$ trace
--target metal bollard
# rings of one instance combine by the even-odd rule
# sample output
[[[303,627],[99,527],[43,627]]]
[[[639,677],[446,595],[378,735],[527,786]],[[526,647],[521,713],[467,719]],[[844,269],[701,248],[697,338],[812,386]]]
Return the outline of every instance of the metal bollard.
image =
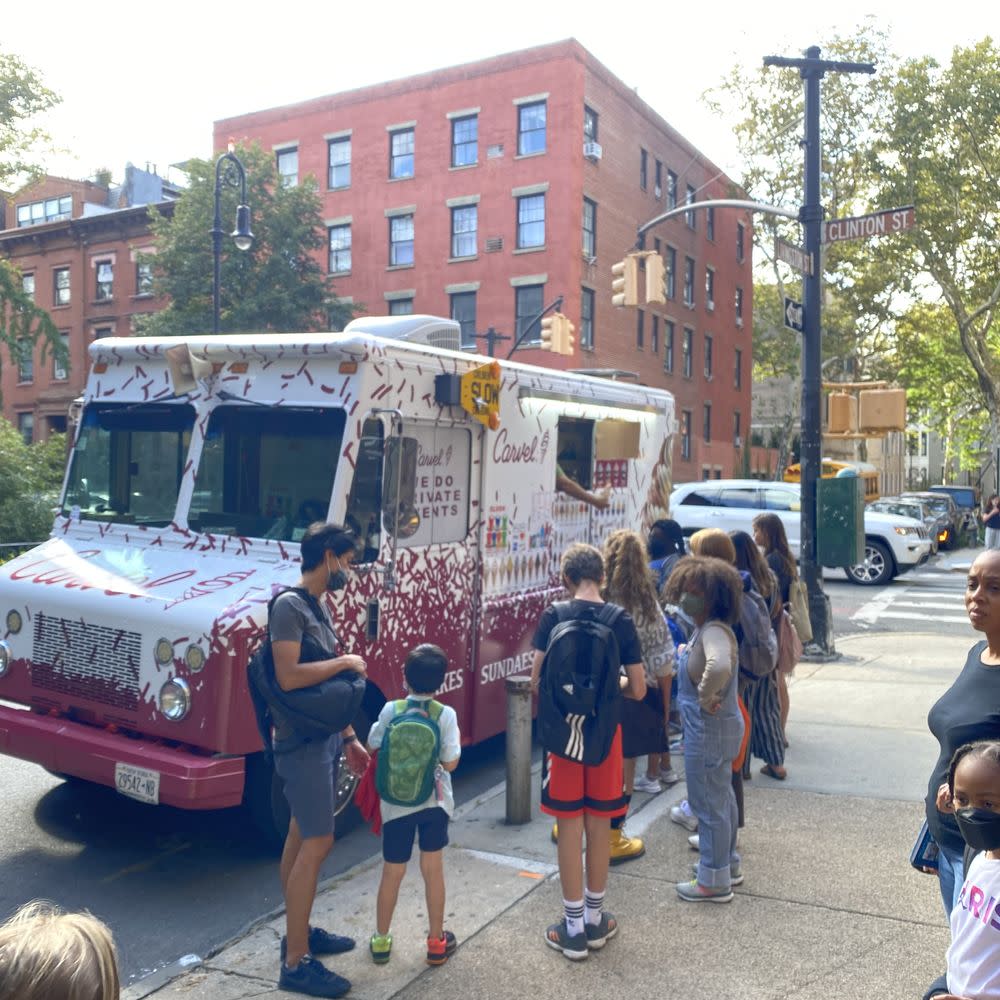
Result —
[[[531,821],[531,745],[532,697],[530,676],[518,676],[505,679],[507,720],[506,735],[506,823],[514,825],[523,824]]]

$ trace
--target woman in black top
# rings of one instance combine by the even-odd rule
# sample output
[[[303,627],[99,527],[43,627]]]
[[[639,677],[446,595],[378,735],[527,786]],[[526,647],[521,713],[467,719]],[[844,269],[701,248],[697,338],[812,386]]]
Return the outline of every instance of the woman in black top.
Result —
[[[939,742],[940,754],[929,780],[926,802],[926,816],[929,829],[939,847],[939,882],[946,913],[950,916],[963,884],[963,853],[965,845],[952,812],[941,812],[939,807],[950,804],[947,782],[949,765],[955,750],[964,744],[985,739],[1000,740],[1000,550],[986,550],[977,557],[970,570],[965,595],[966,609],[973,628],[985,634],[986,638],[972,646],[962,671],[945,694],[932,707],[928,716],[928,727]]]

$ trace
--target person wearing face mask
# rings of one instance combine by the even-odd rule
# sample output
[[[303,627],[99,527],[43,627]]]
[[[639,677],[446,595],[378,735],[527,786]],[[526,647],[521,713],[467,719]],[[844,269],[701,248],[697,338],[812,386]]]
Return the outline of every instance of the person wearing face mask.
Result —
[[[337,764],[343,748],[349,768],[357,774],[364,773],[369,756],[350,725],[329,737],[304,743],[292,741],[277,718],[272,741],[275,769],[282,781],[292,816],[279,867],[286,906],[286,938],[282,939],[280,989],[323,997],[340,997],[350,989],[350,982],[325,967],[315,955],[344,953],[355,946],[354,940],[311,926],[309,920],[321,866],[334,843],[334,810]],[[309,687],[348,670],[365,676],[366,664],[362,657],[344,652],[322,596],[347,586],[356,543],[354,534],[340,525],[316,523],[307,528],[301,542],[302,573],[296,589],[285,590],[274,601],[268,618],[276,680],[284,692]],[[328,658],[303,662],[303,642],[307,639],[330,653]]]
[[[955,753],[950,763],[947,783],[941,790],[939,809],[953,816],[966,846],[965,857],[968,862],[964,880],[950,918],[951,942],[947,955],[947,974],[931,987],[925,996],[949,1000],[998,1000],[1000,996],[1000,919],[995,902],[1000,896],[1000,742],[988,740],[962,745]]]
[[[928,715],[928,726],[939,743],[940,753],[929,779],[925,804],[927,827],[939,849],[937,873],[945,911],[949,918],[959,899],[962,883],[964,840],[950,803],[948,780],[950,764],[957,749],[966,743],[984,740],[1000,740],[1000,550],[985,550],[974,561],[969,571],[965,596],[966,609],[973,628],[985,634],[985,640],[978,642],[970,649],[963,669],[947,691],[932,707]]]
[[[679,669],[679,701],[684,727],[684,757],[689,805],[698,822],[700,858],[693,881],[677,883],[676,890],[682,901],[728,902],[733,899],[732,886],[742,883],[741,859],[736,850],[739,812],[731,781],[732,762],[740,751],[745,726],[737,698],[738,648],[732,625],[738,620],[743,594],[742,580],[733,566],[715,557],[693,556],[680,560],[667,582],[667,597],[696,623],[685,661]]]

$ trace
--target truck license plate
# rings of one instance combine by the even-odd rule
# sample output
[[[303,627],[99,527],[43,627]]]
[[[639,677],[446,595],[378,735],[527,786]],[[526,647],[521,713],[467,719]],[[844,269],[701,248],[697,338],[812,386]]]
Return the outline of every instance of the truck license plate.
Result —
[[[159,794],[160,772],[138,767],[116,761],[115,770],[115,786],[120,793],[146,803],[159,804]]]

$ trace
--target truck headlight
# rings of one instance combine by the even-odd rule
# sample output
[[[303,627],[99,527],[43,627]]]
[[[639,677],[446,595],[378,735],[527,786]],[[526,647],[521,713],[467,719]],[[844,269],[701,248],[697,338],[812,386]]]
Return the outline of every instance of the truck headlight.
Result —
[[[909,527],[895,526],[894,531],[899,535],[903,535],[918,534],[918,529],[913,527]]]
[[[8,672],[10,661],[10,648],[6,641],[0,640],[0,677],[2,677]]]
[[[154,658],[156,662],[161,665],[165,665],[170,664],[173,660],[173,644],[167,638],[159,638],[154,647]]]
[[[203,668],[205,663],[205,654],[202,648],[196,644],[192,643],[186,650],[184,659],[189,670],[194,673],[200,672]]]
[[[8,631],[12,634],[19,634],[23,625],[23,620],[21,614],[15,609],[11,609],[6,616],[6,626]]]
[[[170,678],[161,688],[159,694],[159,711],[170,721],[181,721],[188,714],[191,704],[191,696],[190,689],[185,681],[179,678]]]

